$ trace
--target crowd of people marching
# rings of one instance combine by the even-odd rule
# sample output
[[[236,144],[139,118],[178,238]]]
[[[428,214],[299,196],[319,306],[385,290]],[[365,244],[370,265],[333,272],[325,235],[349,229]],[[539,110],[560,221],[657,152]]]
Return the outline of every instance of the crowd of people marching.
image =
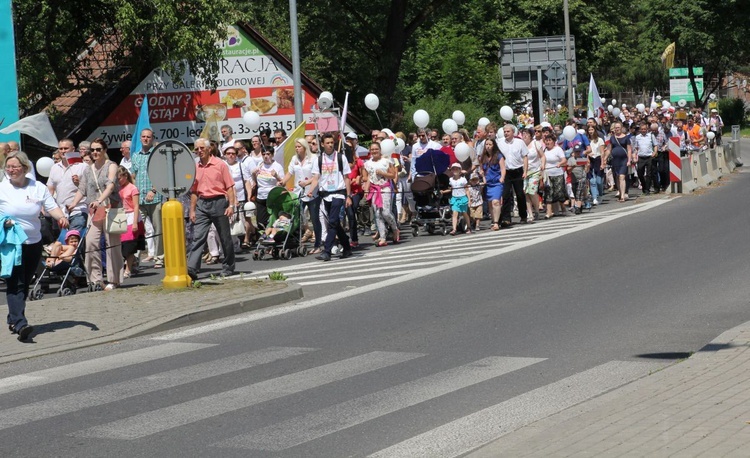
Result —
[[[723,124],[715,109],[705,118],[698,108],[675,119],[674,110],[623,110],[600,119],[570,118],[565,126],[539,122],[522,112],[513,124],[481,123],[471,132],[464,128],[441,134],[437,129],[421,128],[410,134],[377,129],[360,145],[360,136],[353,132],[312,135],[293,140],[295,154],[286,167],[276,161],[276,149],[287,140],[284,130],[264,130],[249,139],[235,139],[230,125],[221,126],[222,141],[196,140],[194,147],[197,174],[191,192],[184,199],[189,275],[195,280],[202,264],[222,264],[222,275],[235,274],[235,253],[254,250],[259,239],[273,237],[279,230],[289,230],[289,215],[284,214],[275,222],[269,220],[268,200],[275,187],[288,188],[299,201],[302,243],[309,244],[312,254],[324,262],[337,254],[346,259],[360,244],[360,237],[370,236],[377,248],[400,242],[401,232],[419,213],[410,186],[418,174],[414,163],[431,149],[448,157],[448,186],[442,189],[452,213],[450,235],[482,230],[485,219],[491,231],[517,223],[524,224],[574,213],[599,204],[606,192],[614,191],[617,202],[626,202],[635,187],[644,195],[668,190],[667,138],[678,137],[682,152],[704,147],[709,139],[720,143]],[[68,264],[80,250],[84,256],[83,269],[90,289],[113,290],[138,273],[142,262],[153,262],[153,268],[164,268],[161,210],[164,198],[153,185],[145,169],[157,142],[151,129],[140,131],[141,151],[131,151],[130,140],[118,146],[123,159],[117,164],[108,157],[109,145],[99,138],[76,145],[69,139],[60,140],[46,185],[36,180],[32,163],[14,142],[0,144],[0,156],[5,172],[0,178],[0,218],[4,227],[4,242],[15,241],[19,263],[8,263],[5,252],[1,269],[7,285],[9,329],[24,340],[32,333],[23,313],[29,286],[44,255],[47,268]],[[109,231],[106,213],[121,207],[127,230]],[[45,221],[68,232],[63,242],[41,239]]]

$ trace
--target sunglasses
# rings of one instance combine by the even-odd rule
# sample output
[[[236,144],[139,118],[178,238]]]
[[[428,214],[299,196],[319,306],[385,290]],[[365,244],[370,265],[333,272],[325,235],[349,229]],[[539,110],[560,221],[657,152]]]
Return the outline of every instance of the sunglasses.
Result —
[[[92,151],[97,152],[102,152],[103,150],[104,149],[100,147],[98,148],[91,148]]]

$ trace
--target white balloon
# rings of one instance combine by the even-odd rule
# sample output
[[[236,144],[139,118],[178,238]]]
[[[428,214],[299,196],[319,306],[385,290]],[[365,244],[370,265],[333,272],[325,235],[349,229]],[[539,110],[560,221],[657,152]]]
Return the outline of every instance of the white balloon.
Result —
[[[652,110],[656,109],[658,105],[657,104],[656,102],[652,102],[650,105],[651,110]]]
[[[643,113],[645,110],[645,105],[642,103],[640,103],[636,105],[637,110],[641,113]]]
[[[489,118],[483,117],[478,120],[478,126],[483,127],[489,124],[490,122]]]
[[[706,135],[709,140],[711,140],[715,138],[715,133],[713,131],[709,131]]]
[[[621,110],[618,108],[614,108],[612,111],[612,115],[616,117],[620,117],[618,116],[621,114]]]
[[[540,126],[543,128],[548,127],[552,127],[551,123],[550,123],[546,121],[545,121],[540,124]]]
[[[621,106],[622,110],[623,109],[627,108],[627,106],[624,102]]]
[[[258,129],[261,121],[260,116],[257,112],[253,111],[248,111],[243,115],[243,119],[248,128],[253,131]]]
[[[667,109],[671,106],[671,103],[667,101],[663,101],[662,104],[662,108]]]
[[[709,98],[712,100],[715,100],[716,99],[716,95],[717,94],[714,93],[710,94]]]
[[[613,106],[617,104],[617,101],[614,99],[613,98],[610,102]]]
[[[587,135],[586,134],[585,130],[583,129],[578,129],[577,133],[583,136]]]
[[[571,141],[576,137],[577,133],[575,127],[571,126],[566,126],[563,130],[563,136],[566,140]]]
[[[654,98],[658,101],[660,101],[662,98],[662,96],[658,95]]]
[[[610,104],[610,106],[609,104],[607,108],[608,112],[612,113],[610,112],[612,112],[614,107],[612,107],[614,106]]]
[[[380,143],[382,155],[388,157],[396,150],[396,146],[393,140],[390,139],[386,139],[380,142]]]
[[[38,159],[36,163],[36,170],[38,174],[44,177],[48,177],[50,173],[52,166],[53,168],[54,163],[53,159],[49,157],[43,157]]]
[[[424,109],[419,109],[414,113],[413,118],[414,123],[417,127],[422,128],[426,127],[429,123],[430,118],[428,113]]]
[[[455,120],[448,118],[450,119],[445,119],[442,124],[442,127],[443,131],[447,134],[451,134],[457,130],[458,128],[457,124]]]
[[[389,129],[387,128],[385,128],[380,131],[386,134],[388,138],[393,139],[395,136],[393,132]]]
[[[603,105],[606,104],[606,98],[601,98],[601,102]]]
[[[368,109],[373,110],[373,111],[378,109],[379,104],[379,99],[376,94],[370,93],[365,98],[365,105],[366,105]]]
[[[464,142],[459,142],[454,149],[454,151],[456,158],[459,162],[463,162],[467,160],[470,156],[471,148],[468,144]]]
[[[323,91],[320,95],[318,99],[318,107],[323,110],[330,108],[333,104],[333,97],[331,93],[327,91]]]
[[[404,150],[406,145],[405,144],[404,140],[401,139],[397,137],[394,141],[395,143],[395,151],[399,153],[400,153]]]
[[[458,125],[463,125],[465,122],[465,116],[463,112],[459,110],[457,110],[452,113],[452,118],[457,124]]]
[[[509,121],[513,118],[514,113],[512,108],[509,106],[502,106],[500,110],[500,115],[504,120]]]
[[[687,102],[685,99],[679,99],[678,104],[681,108],[682,107],[686,106]]]
[[[562,109],[562,105],[560,103],[559,105],[558,103],[557,108],[558,111]]]

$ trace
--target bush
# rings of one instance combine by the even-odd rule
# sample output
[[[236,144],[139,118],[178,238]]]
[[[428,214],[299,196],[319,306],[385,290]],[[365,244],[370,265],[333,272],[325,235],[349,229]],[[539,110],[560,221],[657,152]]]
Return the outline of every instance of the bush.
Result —
[[[747,124],[746,119],[747,113],[744,102],[738,98],[725,98],[719,100],[718,105],[719,113],[725,125],[725,129],[729,129],[733,125],[739,125],[744,128]]]

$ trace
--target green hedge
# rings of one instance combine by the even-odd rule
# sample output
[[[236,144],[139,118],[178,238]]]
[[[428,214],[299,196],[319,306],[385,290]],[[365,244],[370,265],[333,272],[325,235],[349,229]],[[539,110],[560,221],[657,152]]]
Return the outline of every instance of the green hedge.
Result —
[[[726,98],[719,100],[718,106],[719,113],[724,123],[726,129],[730,129],[732,125],[739,125],[743,127],[747,125],[747,112],[743,100],[736,98]]]

